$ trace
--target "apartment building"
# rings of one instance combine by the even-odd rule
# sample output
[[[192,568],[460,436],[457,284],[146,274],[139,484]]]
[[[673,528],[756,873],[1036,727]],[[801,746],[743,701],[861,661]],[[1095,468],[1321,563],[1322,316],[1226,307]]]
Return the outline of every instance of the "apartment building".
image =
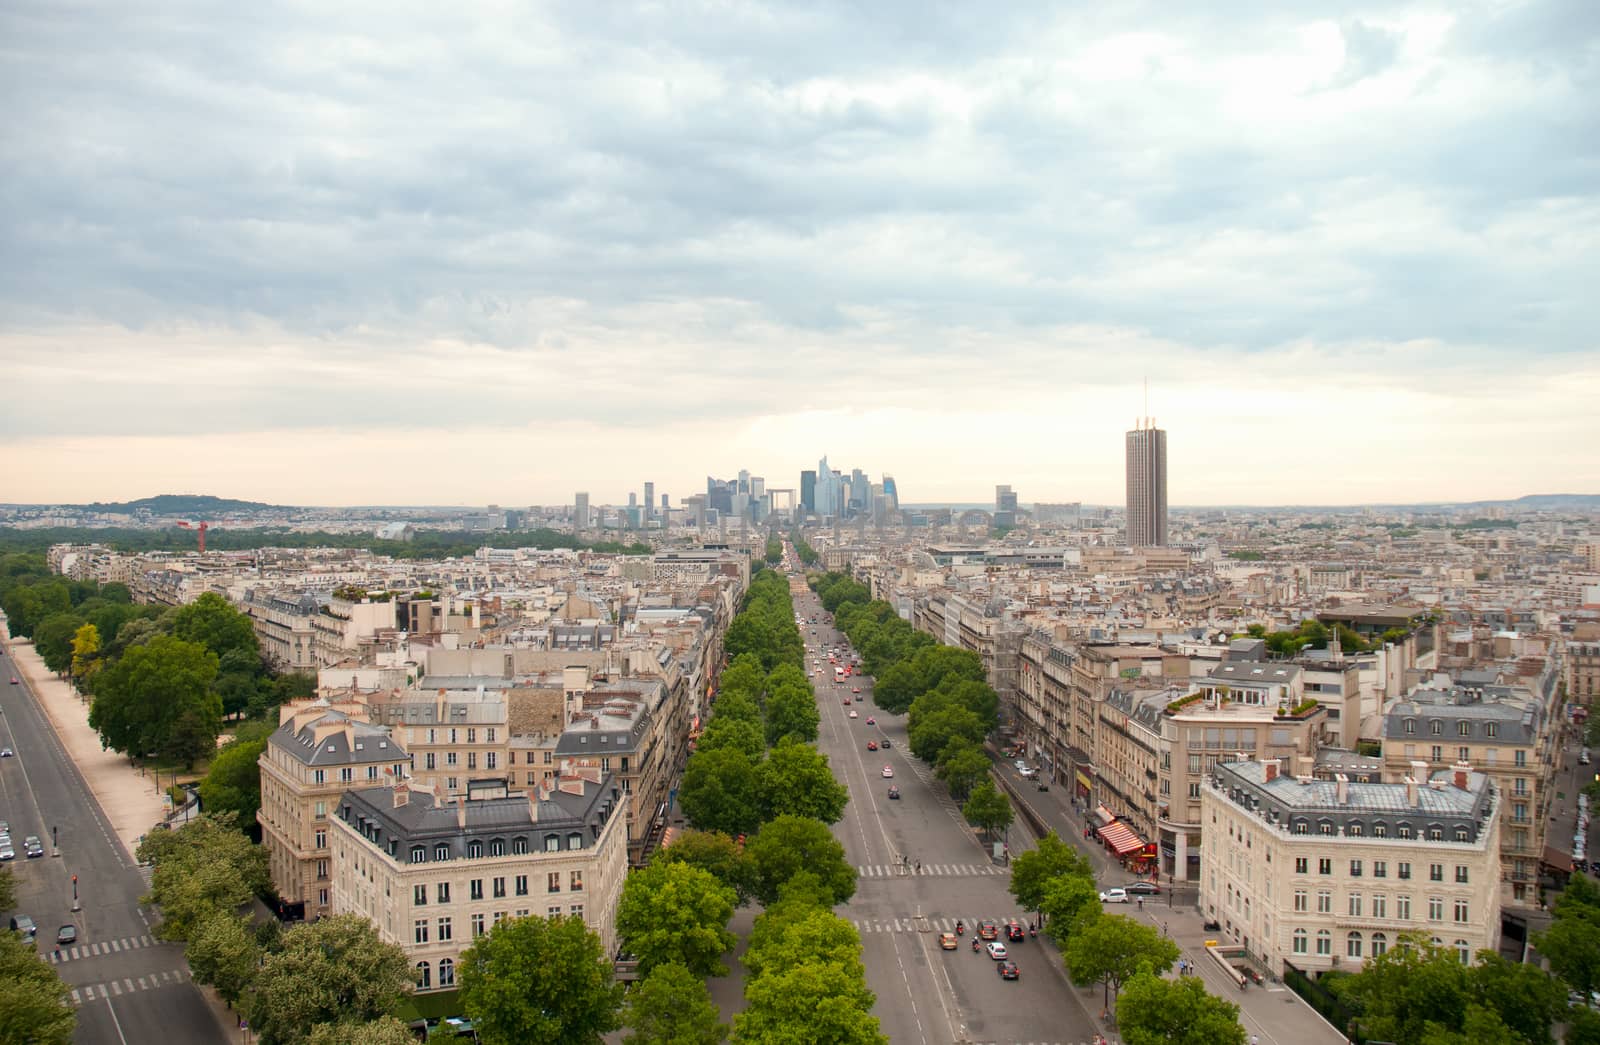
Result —
[[[281,723],[260,755],[261,804],[257,814],[272,880],[287,913],[312,918],[330,913],[331,866],[328,839],[329,819],[341,793],[350,788],[402,782],[408,777],[411,756],[384,728],[368,724],[363,706],[316,701],[280,709]]]
[[[1391,782],[1404,778],[1418,761],[1436,771],[1458,762],[1471,763],[1492,780],[1505,802],[1500,837],[1504,903],[1530,906],[1537,901],[1537,885],[1551,803],[1549,755],[1555,742],[1555,725],[1541,703],[1504,686],[1460,686],[1438,676],[1427,686],[1416,688],[1408,698],[1392,703],[1385,714],[1383,728],[1384,777]]]
[[[1567,668],[1567,701],[1592,708],[1600,694],[1600,641],[1573,641],[1565,649]]]
[[[312,624],[324,601],[311,593],[291,593],[258,586],[247,589],[237,603],[239,610],[249,617],[263,656],[278,670],[313,672],[322,666],[317,657]]]
[[[370,640],[378,631],[396,628],[396,605],[389,601],[354,601],[335,597],[321,605],[311,621],[314,655],[320,665],[336,664],[355,657],[364,640]]]
[[[1354,972],[1395,944],[1401,933],[1421,931],[1469,963],[1478,951],[1497,947],[1500,924],[1499,803],[1491,779],[1463,764],[1429,775],[1421,762],[1402,783],[1362,783],[1288,776],[1279,760],[1218,762],[1202,787],[1201,818],[1204,824],[1199,907],[1222,926],[1222,934],[1281,976],[1288,965],[1314,975],[1333,969]]]
[[[472,800],[398,786],[354,789],[343,794],[332,819],[332,912],[360,914],[373,923],[382,939],[403,948],[412,964],[419,992],[454,988],[461,952],[500,922],[510,918],[567,916],[580,918],[600,936],[607,954],[616,953],[614,913],[627,870],[626,835],[618,811],[622,798],[613,781],[593,767],[575,766],[524,795]]]

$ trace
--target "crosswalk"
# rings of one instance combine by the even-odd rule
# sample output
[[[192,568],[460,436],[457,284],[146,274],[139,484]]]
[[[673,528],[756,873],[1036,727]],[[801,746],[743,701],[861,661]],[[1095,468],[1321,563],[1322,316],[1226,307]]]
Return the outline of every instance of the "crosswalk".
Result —
[[[983,876],[1007,874],[1008,870],[989,864],[922,864],[919,871],[914,863],[907,867],[894,864],[857,865],[860,878],[892,878],[924,876]]]
[[[972,936],[981,922],[991,921],[1002,930],[1000,938],[1004,943],[1004,927],[1008,921],[1014,919],[1026,928],[1028,921],[1014,912],[1006,915],[969,918],[947,917],[928,917],[866,918],[850,919],[852,925],[863,934],[888,933],[954,932],[957,920],[964,921],[967,937]]]
[[[123,977],[96,984],[77,987],[70,990],[69,995],[74,1006],[98,1000],[113,998],[127,994],[179,985],[189,982],[189,972],[182,968],[137,976]]]
[[[48,959],[53,965],[80,959],[151,947],[157,942],[149,935],[139,935],[108,941],[85,944],[54,950],[47,954]]]

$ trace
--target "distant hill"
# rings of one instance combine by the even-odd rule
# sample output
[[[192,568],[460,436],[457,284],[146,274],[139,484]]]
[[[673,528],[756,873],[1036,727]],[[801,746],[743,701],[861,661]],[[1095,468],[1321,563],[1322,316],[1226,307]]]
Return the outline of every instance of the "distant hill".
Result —
[[[132,514],[144,512],[159,516],[191,516],[204,519],[231,514],[240,514],[273,509],[277,506],[264,503],[222,498],[209,495],[180,495],[164,494],[128,502],[94,503],[83,507],[89,510],[117,514]]]

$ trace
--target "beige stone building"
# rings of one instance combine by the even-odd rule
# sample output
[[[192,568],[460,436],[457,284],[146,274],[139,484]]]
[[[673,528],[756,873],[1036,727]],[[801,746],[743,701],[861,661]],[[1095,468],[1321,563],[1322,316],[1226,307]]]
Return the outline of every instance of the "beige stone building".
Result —
[[[1428,776],[1423,764],[1403,783],[1361,783],[1288,776],[1277,760],[1218,763],[1202,788],[1201,817],[1204,824],[1200,888],[1200,909],[1219,924],[1227,942],[1243,947],[1277,976],[1289,965],[1313,975],[1333,969],[1353,972],[1394,945],[1402,932],[1422,932],[1469,963],[1479,950],[1496,948],[1500,926],[1499,802],[1489,778],[1463,765]]]
[[[366,724],[364,707],[356,705],[333,706],[321,700],[281,709],[282,725],[270,736],[260,759],[261,803],[257,816],[274,886],[287,910],[311,918],[329,913],[332,878],[329,842],[329,820],[341,793],[351,788],[393,784],[407,779],[410,767],[409,753],[382,728]]]
[[[332,818],[333,912],[361,914],[373,923],[382,939],[401,947],[411,961],[419,990],[453,989],[461,952],[500,922],[513,918],[562,916],[579,917],[600,936],[607,954],[616,954],[614,912],[627,871],[627,843],[619,789],[595,767],[568,767],[559,776],[524,795],[471,800],[412,790],[408,786],[365,788],[344,793]]]

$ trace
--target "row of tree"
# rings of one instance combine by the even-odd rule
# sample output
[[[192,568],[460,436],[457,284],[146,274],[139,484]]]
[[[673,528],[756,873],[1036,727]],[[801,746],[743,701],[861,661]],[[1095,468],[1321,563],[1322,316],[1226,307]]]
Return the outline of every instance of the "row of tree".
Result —
[[[1024,908],[1037,912],[1047,934],[1059,947],[1067,973],[1077,986],[1100,984],[1114,1008],[1119,1031],[1127,1045],[1243,1045],[1247,1037],[1238,1019],[1238,1007],[1206,992],[1200,977],[1165,978],[1181,953],[1175,943],[1151,926],[1127,916],[1104,913],[1088,859],[1052,832],[1040,840],[1036,849],[1019,855],[1012,862],[1010,892]]]
[[[337,533],[267,528],[235,529],[212,526],[205,537],[209,551],[242,551],[266,548],[358,548],[399,559],[438,559],[471,557],[479,548],[568,549],[606,554],[647,555],[654,549],[641,541],[583,540],[572,534],[544,528],[499,531],[491,533],[423,530],[406,540],[382,539],[367,533]],[[125,554],[152,552],[185,552],[196,550],[195,532],[175,526],[161,529],[99,528],[49,528],[24,530],[0,527],[0,553],[30,553],[41,557],[51,545],[62,543],[96,543]]]
[[[982,745],[998,724],[999,697],[986,681],[984,667],[978,654],[937,643],[932,637],[914,630],[887,602],[871,599],[867,587],[842,574],[813,574],[809,583],[861,656],[863,669],[875,678],[873,699],[877,706],[892,713],[908,712],[908,737],[912,754],[933,766],[935,774],[962,805],[968,821],[992,836],[1010,825],[1014,815],[1008,799],[996,789],[990,777],[990,760]]]
[[[35,945],[24,943],[20,934],[0,929],[0,1042],[36,1042],[40,1045],[66,1045],[72,1041],[76,1023],[75,1010],[68,1000],[67,989],[54,967],[44,962]],[[16,908],[16,885],[10,866],[0,863],[0,913]]]
[[[798,530],[791,535],[791,542],[802,566],[808,567],[817,562],[819,556],[811,546],[802,538]]]

